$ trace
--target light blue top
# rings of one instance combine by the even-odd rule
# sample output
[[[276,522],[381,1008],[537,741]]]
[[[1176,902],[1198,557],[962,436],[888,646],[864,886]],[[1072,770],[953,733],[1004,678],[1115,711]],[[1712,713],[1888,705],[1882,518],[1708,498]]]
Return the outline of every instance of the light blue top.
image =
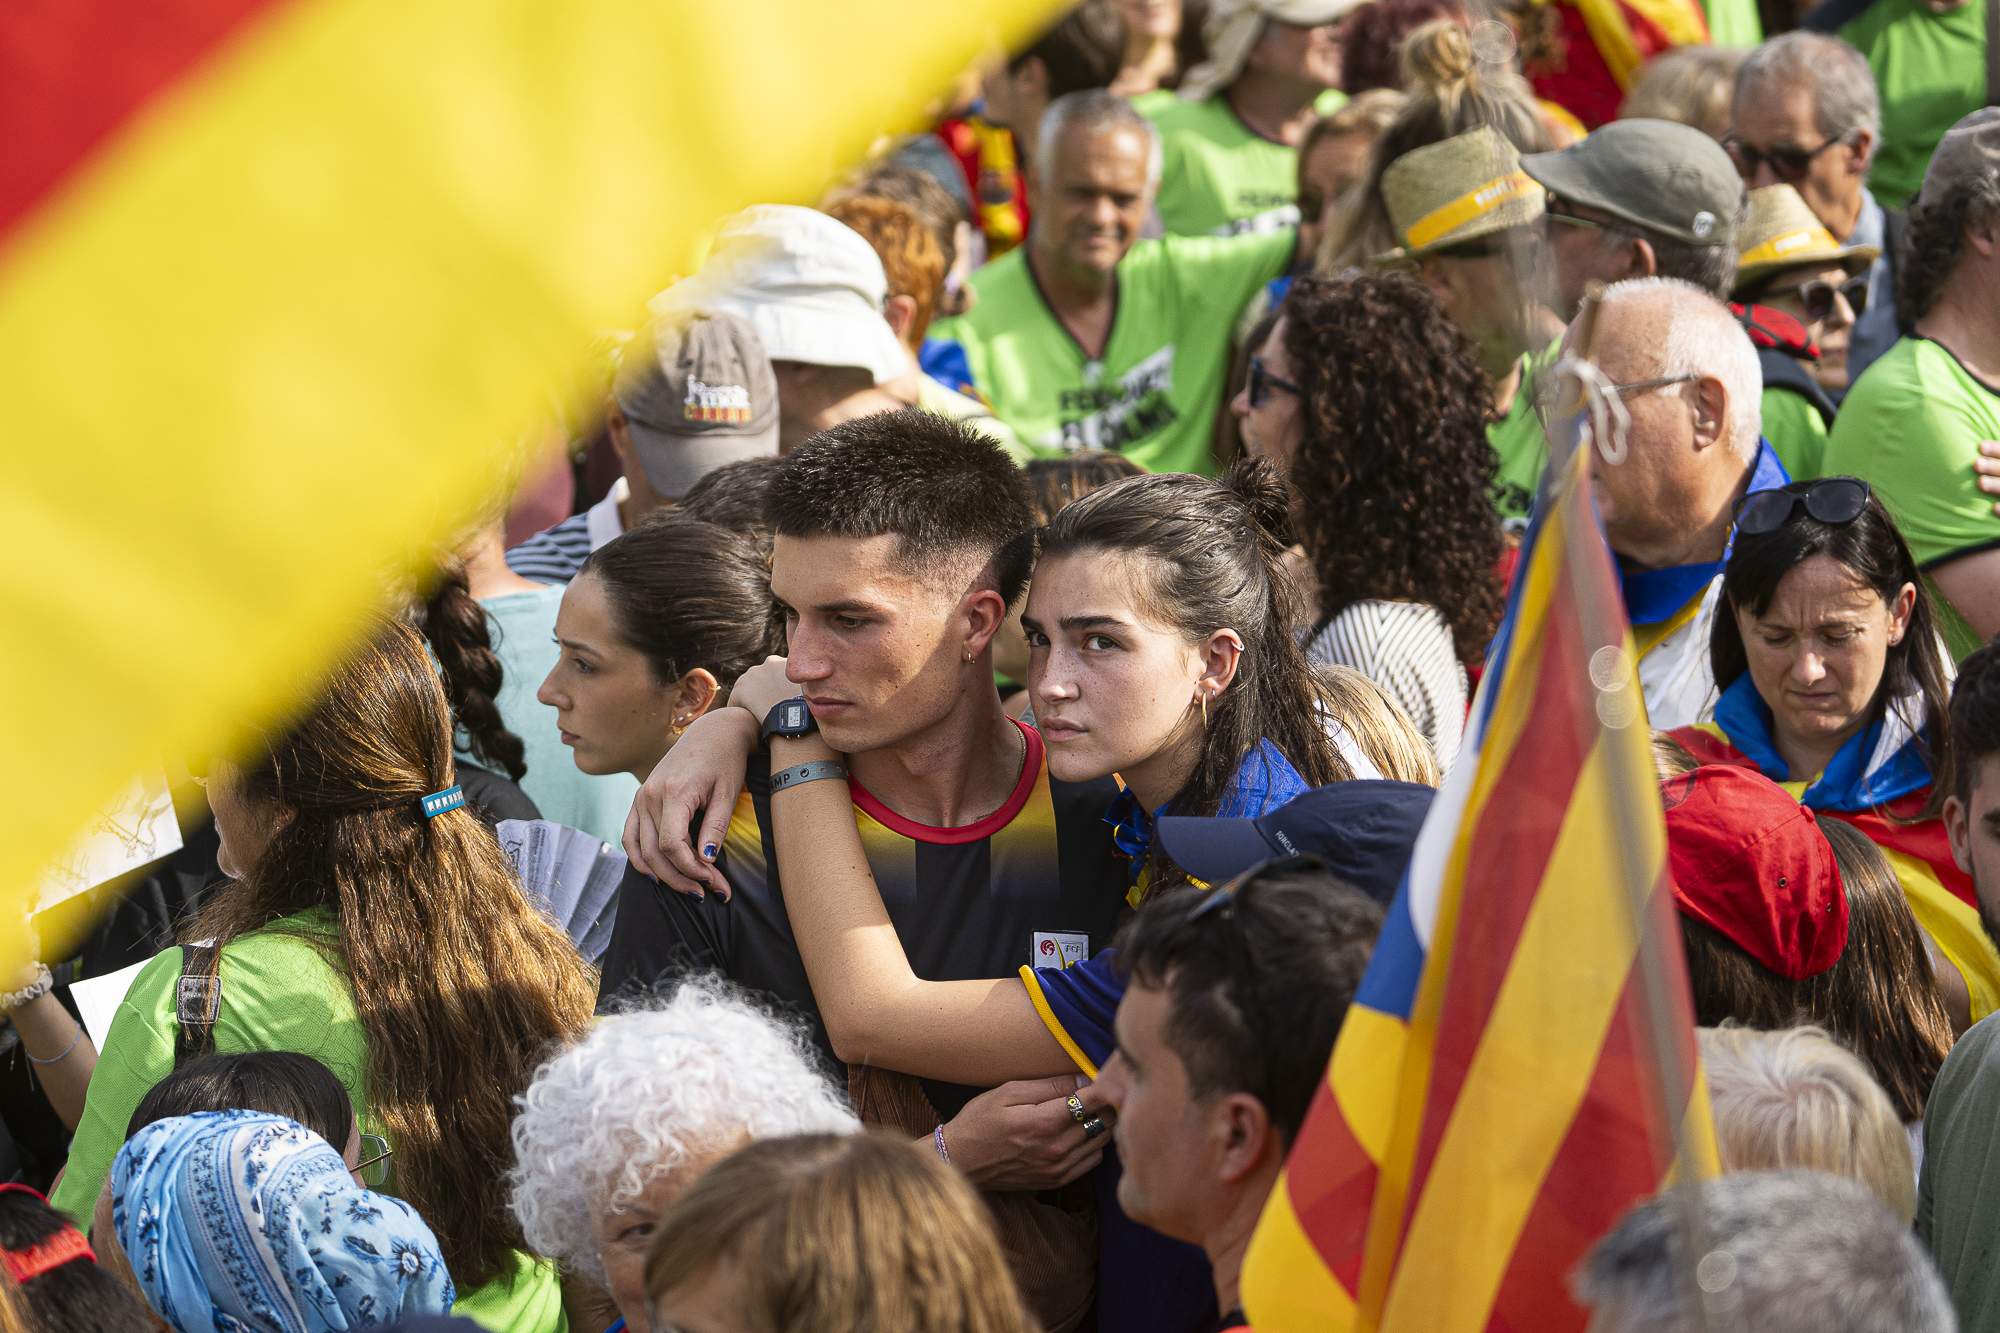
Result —
[[[562,744],[555,710],[537,700],[536,693],[559,656],[554,640],[556,618],[564,588],[553,586],[530,592],[509,593],[482,599],[495,651],[503,665],[504,681],[497,703],[504,724],[524,741],[527,772],[519,784],[546,819],[582,830],[618,847],[638,783],[629,774],[587,775],[576,769],[570,749]],[[460,760],[471,760],[461,749]]]

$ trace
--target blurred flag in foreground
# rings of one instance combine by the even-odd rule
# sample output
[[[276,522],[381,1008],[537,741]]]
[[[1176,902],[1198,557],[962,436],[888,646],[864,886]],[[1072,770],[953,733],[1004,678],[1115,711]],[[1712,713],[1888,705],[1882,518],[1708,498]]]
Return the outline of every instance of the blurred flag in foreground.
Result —
[[[1242,1277],[1245,1307],[1259,1333],[1344,1329],[1413,1333],[1562,1333],[1587,1324],[1567,1295],[1567,1272],[1630,1205],[1658,1190],[1674,1165],[1679,1133],[1696,1174],[1714,1171],[1712,1129],[1696,1066],[1690,1000],[1664,864],[1664,826],[1617,580],[1594,521],[1586,469],[1576,465],[1531,531],[1461,756],[1431,811],[1329,1069],[1255,1235]]]
[[[7,756],[0,768],[0,954],[22,947],[6,923],[42,872],[120,791],[171,756],[220,750],[302,701],[382,592],[385,572],[410,573],[491,493],[509,449],[576,392],[596,333],[633,324],[723,214],[753,202],[805,202],[882,133],[916,128],[923,105],[992,44],[1020,45],[1058,0],[580,0],[10,0],[0,7],[0,496],[0,730]]]

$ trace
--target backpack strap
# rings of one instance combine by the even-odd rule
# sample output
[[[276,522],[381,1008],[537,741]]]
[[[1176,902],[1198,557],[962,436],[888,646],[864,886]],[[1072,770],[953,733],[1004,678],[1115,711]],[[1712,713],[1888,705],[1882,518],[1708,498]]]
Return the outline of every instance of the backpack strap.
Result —
[[[1986,92],[1985,101],[1987,106],[2000,106],[2000,0],[1985,0],[1986,36],[1985,48],[1986,66]]]
[[[183,963],[176,987],[176,1032],[174,1062],[176,1069],[193,1058],[214,1052],[214,1026],[219,1015],[221,992],[219,972],[219,947],[213,939],[183,945]]]

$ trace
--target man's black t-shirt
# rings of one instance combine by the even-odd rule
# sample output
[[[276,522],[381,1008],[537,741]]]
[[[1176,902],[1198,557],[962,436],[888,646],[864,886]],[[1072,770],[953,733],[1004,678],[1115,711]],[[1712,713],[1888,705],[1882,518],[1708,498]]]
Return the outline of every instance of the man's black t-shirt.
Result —
[[[1021,966],[1073,964],[1108,945],[1123,913],[1126,874],[1103,817],[1117,790],[1108,779],[1075,785],[1049,779],[1039,734],[1023,726],[1027,754],[1019,781],[1002,808],[974,825],[944,829],[915,824],[885,807],[856,781],[849,785],[864,851],[915,975],[937,981],[1013,977]],[[674,892],[632,871],[620,887],[615,929],[603,964],[600,1005],[690,970],[714,970],[805,1017],[829,1063],[837,1067],[784,907],[770,835],[768,769],[762,756],[754,759],[717,863],[733,888],[730,902],[713,893],[700,900]],[[923,1090],[945,1120],[981,1089],[923,1080]]]

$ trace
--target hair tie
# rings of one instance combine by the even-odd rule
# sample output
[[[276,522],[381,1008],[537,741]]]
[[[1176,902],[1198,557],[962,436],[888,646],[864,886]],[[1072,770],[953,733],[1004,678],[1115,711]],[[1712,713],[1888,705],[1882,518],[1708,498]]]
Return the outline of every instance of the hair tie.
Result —
[[[456,784],[441,791],[423,796],[420,801],[421,809],[427,818],[434,818],[449,811],[461,808],[464,804],[464,795],[461,786]]]
[[[55,1268],[79,1259],[88,1259],[95,1264],[96,1256],[88,1241],[79,1230],[65,1222],[58,1231],[36,1244],[20,1249],[0,1249],[0,1259],[16,1285],[25,1284]],[[46,1204],[46,1196],[29,1186],[10,1182],[0,1185],[0,1192],[17,1192],[26,1194]]]

